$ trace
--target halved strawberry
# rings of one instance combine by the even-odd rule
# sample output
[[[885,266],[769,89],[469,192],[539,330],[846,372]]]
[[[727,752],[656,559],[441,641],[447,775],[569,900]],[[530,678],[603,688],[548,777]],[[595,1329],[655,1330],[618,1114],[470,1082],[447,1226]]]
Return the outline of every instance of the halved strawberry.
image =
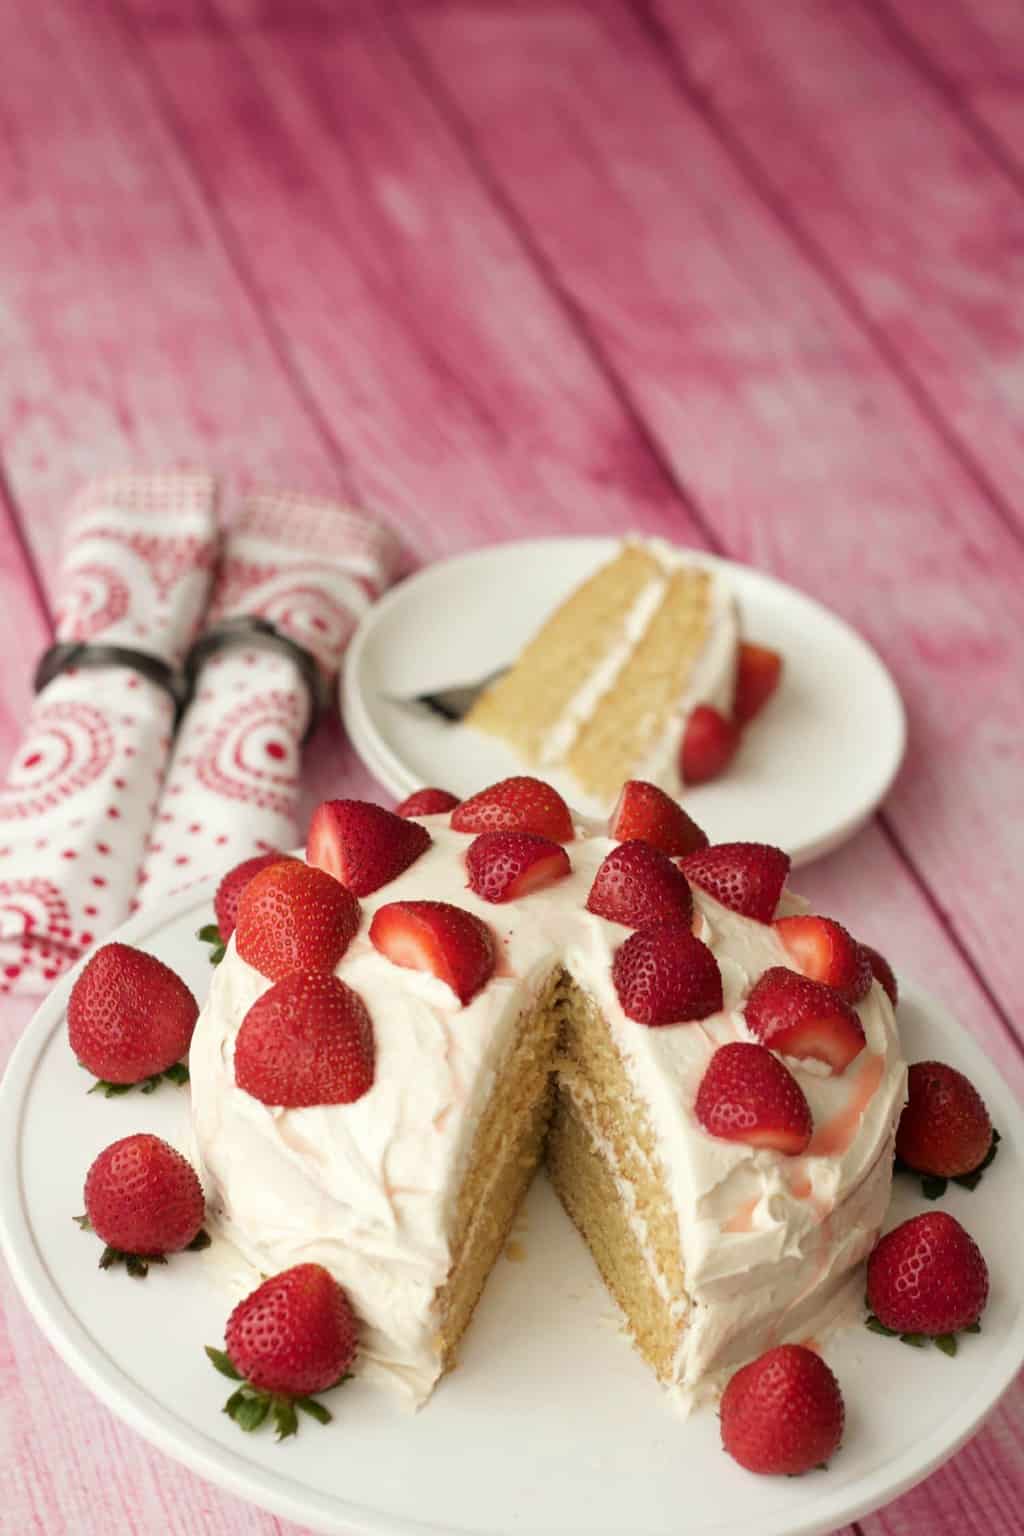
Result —
[[[741,727],[747,724],[762,708],[778,687],[782,669],[782,659],[777,651],[748,642],[741,642],[738,650],[733,711],[734,720]]]
[[[428,972],[445,982],[465,1005],[487,983],[495,968],[495,943],[491,928],[475,915],[453,904],[426,900],[388,903],[379,908],[372,920],[369,935],[374,947],[393,963],[401,967]]]
[[[870,961],[864,949],[842,925],[832,919],[810,915],[796,915],[776,919],[774,925],[779,937],[797,969],[807,976],[834,988],[852,1005],[861,1001],[870,989],[873,979]]]
[[[572,841],[574,836],[570,811],[560,794],[548,784],[530,776],[514,776],[498,782],[466,800],[453,811],[449,825],[459,832],[524,831],[547,837],[561,843]]]
[[[890,964],[878,950],[868,945],[862,943],[861,948],[868,959],[874,979],[878,981],[887,994],[894,1008],[898,1005],[898,982]]]
[[[679,866],[685,875],[723,905],[743,915],[765,923],[772,921],[790,868],[790,858],[777,847],[755,843],[738,842],[713,845],[680,859]]]
[[[707,847],[708,837],[679,804],[656,785],[642,780],[629,780],[623,786],[608,824],[609,836],[622,841],[638,839],[647,842],[673,858]]]
[[[294,971],[281,978],[252,1004],[245,1016],[235,1041],[234,1067],[237,1086],[265,1105],[297,1108],[352,1103],[372,1089],[375,1073],[374,1031],[368,1011],[360,995],[334,975],[315,971]]]
[[[782,1054],[802,1059],[811,1058],[828,1064],[834,1073],[841,1073],[865,1047],[865,1033],[856,1012],[834,989],[779,965],[766,971],[752,989],[745,1005],[745,1018],[749,1029],[766,1046]]]
[[[357,931],[361,916],[359,902],[353,894],[324,871],[292,858],[273,865],[257,874],[244,888],[239,901],[234,941],[239,955],[269,979],[277,980],[295,970],[333,971]]]
[[[369,802],[344,799],[324,802],[316,809],[310,824],[307,846],[307,862],[324,870],[357,895],[368,895],[396,878],[431,845],[432,839],[428,831],[417,823]]]
[[[666,855],[646,842],[634,839],[620,844],[608,853],[597,870],[586,903],[587,909],[598,916],[635,928],[652,923],[672,920],[688,925],[692,919],[693,903],[689,884],[679,870]]]
[[[680,777],[685,785],[696,785],[709,781],[719,776],[729,764],[739,747],[741,739],[740,728],[711,705],[698,705],[691,713],[686,725],[680,750],[679,765]]]
[[[571,874],[571,863],[564,847],[548,838],[525,832],[491,832],[480,834],[468,848],[466,860],[470,888],[485,901],[498,903],[520,899]]]
[[[418,817],[442,813],[454,809],[460,803],[457,797],[446,790],[434,787],[424,787],[412,793],[395,807],[395,814],[404,818]]]
[[[806,1150],[813,1132],[813,1115],[801,1088],[784,1064],[763,1045],[736,1041],[717,1048],[700,1084],[695,1103],[696,1118],[707,1132],[716,1138],[772,1149],[788,1155],[798,1155]]]
[[[723,1003],[722,981],[717,961],[710,948],[694,936],[688,924],[676,922],[650,924],[634,932],[615,953],[611,976],[625,1016],[648,1027],[702,1020],[721,1010]]]

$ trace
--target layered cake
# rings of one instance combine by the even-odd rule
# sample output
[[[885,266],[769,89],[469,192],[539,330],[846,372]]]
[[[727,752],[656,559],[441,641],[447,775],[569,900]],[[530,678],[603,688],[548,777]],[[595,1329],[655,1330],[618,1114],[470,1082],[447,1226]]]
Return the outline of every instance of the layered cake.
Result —
[[[465,719],[469,727],[504,740],[526,765],[537,768],[575,804],[591,814],[607,814],[624,780],[642,778],[677,796],[683,788],[682,751],[687,726],[695,708],[713,709],[722,720],[731,722],[740,649],[740,628],[736,602],[720,570],[658,540],[625,540],[617,553],[557,607],[508,671],[479,697]]]
[[[214,1228],[264,1275],[316,1260],[341,1282],[362,1322],[361,1369],[395,1378],[421,1403],[448,1367],[529,1184],[542,1163],[593,1255],[638,1347],[664,1385],[684,1400],[772,1343],[815,1335],[838,1312],[878,1234],[889,1202],[894,1136],[907,1080],[891,1004],[859,945],[835,923],[811,916],[782,888],[789,861],[779,851],[746,844],[714,847],[649,785],[637,791],[637,835],[620,842],[593,820],[570,814],[555,791],[524,778],[503,783],[448,812],[409,821],[358,802],[327,802],[313,819],[307,863],[263,869],[242,893],[237,926],[197,1024],[190,1055],[195,1146]],[[304,930],[343,951],[333,967],[346,1008],[360,1010],[360,1080],[341,1103],[255,1089],[250,1053],[239,1047],[256,1003],[311,959]],[[304,1018],[282,1016],[289,1045],[270,1066],[305,1062]],[[331,892],[341,876],[347,907],[335,918]]]

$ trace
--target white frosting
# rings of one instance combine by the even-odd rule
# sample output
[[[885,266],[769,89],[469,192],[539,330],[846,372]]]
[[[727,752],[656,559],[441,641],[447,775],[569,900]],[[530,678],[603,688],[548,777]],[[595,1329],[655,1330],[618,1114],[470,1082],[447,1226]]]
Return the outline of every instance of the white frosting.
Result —
[[[684,788],[678,768],[680,747],[690,715],[699,704],[710,704],[727,716],[731,715],[740,631],[738,608],[724,576],[693,552],[683,552],[658,538],[638,542],[660,562],[661,575],[645,585],[626,618],[621,638],[604,654],[600,663],[585,680],[546,739],[540,755],[545,777],[563,792],[568,800],[588,815],[608,815],[612,806],[586,791],[563,763],[584,723],[592,716],[599,702],[613,686],[645,632],[663,596],[671,573],[685,566],[705,566],[711,577],[711,603],[706,636],[684,691],[646,759],[633,767],[633,776],[656,784],[677,798]]]
[[[726,1008],[704,1022],[648,1029],[624,1017],[611,980],[611,960],[628,931],[584,910],[597,864],[615,844],[579,820],[570,877],[517,903],[488,905],[467,889],[463,857],[472,836],[453,832],[444,816],[424,818],[435,843],[407,872],[362,902],[363,923],[337,971],[365,999],[374,1023],[377,1074],[372,1090],[355,1104],[289,1110],[268,1108],[235,1086],[233,1041],[249,1007],[270,984],[229,946],[197,1025],[190,1055],[195,1146],[216,1229],[264,1274],[307,1260],[324,1263],[347,1290],[364,1324],[362,1368],[395,1376],[422,1402],[439,1375],[434,1298],[449,1268],[448,1231],[475,1134],[524,1007],[559,963],[599,1002],[651,1124],[669,1193],[678,1214],[690,1306],[677,1360],[676,1383],[688,1394],[708,1373],[809,1327],[874,1241],[889,1199],[892,1136],[904,1097],[905,1075],[891,1005],[878,984],[859,1008],[868,1047],[840,1077],[824,1077],[813,1064],[791,1062],[814,1114],[817,1137],[836,1134],[836,1146],[826,1153],[793,1158],[711,1138],[698,1126],[691,1107],[715,1045],[747,1036],[739,1008],[750,985],[768,966],[787,962],[773,928],[740,917],[695,891],[705,936],[719,958]],[[437,978],[392,966],[367,940],[369,917],[386,901],[426,898],[454,901],[492,925],[504,955],[498,972],[466,1008]],[[628,1210],[633,1194],[619,1178]]]

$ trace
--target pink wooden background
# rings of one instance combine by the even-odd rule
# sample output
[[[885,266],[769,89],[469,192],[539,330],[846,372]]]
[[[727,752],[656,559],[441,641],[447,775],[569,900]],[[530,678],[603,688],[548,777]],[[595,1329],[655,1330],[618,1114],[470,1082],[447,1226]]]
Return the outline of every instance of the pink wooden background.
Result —
[[[519,534],[640,528],[751,560],[814,593],[863,628],[896,672],[913,727],[908,763],[884,812],[854,844],[801,876],[802,887],[941,993],[1024,1092],[1019,931],[1024,613],[1024,9],[1014,0],[424,0],[35,0],[0,7],[4,84],[0,109],[0,594],[5,650],[0,676],[0,752],[11,751],[28,701],[31,664],[46,641],[63,509],[83,475],[114,467],[196,461],[229,471],[237,488],[258,479],[355,497],[392,520],[418,561]],[[295,1536],[296,1529],[232,1500],[161,1457],[102,1410],[49,1350],[3,1274],[0,1346],[0,1530],[27,1533]],[[981,1434],[923,1486],[852,1529],[862,1536],[1011,1536],[1024,1502],[1024,1390],[1019,1382]],[[372,788],[335,726],[314,744],[310,793]],[[0,1023],[4,1058],[31,1010],[8,1003]]]

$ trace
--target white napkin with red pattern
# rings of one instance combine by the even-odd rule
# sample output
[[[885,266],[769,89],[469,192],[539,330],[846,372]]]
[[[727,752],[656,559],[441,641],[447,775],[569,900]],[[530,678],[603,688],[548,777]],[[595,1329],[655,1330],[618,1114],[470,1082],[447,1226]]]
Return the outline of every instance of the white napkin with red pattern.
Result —
[[[93,942],[128,916],[171,743],[175,706],[167,690],[126,666],[67,671],[50,682],[36,698],[26,732],[0,787],[0,993],[43,993]],[[217,552],[216,497],[214,479],[203,473],[112,476],[87,485],[71,508],[56,616],[56,640],[115,644],[150,653],[177,668],[194,637],[207,602]]]
[[[245,642],[212,656],[203,666],[182,724],[145,861],[140,898],[147,905],[207,874],[223,872],[242,859],[272,849],[289,849],[298,841],[301,748],[312,706],[299,668],[292,657]],[[229,526],[207,625],[243,615],[261,616],[313,654],[325,678],[333,681],[358,618],[395,576],[400,558],[397,540],[388,529],[336,503],[271,493],[252,494]]]

